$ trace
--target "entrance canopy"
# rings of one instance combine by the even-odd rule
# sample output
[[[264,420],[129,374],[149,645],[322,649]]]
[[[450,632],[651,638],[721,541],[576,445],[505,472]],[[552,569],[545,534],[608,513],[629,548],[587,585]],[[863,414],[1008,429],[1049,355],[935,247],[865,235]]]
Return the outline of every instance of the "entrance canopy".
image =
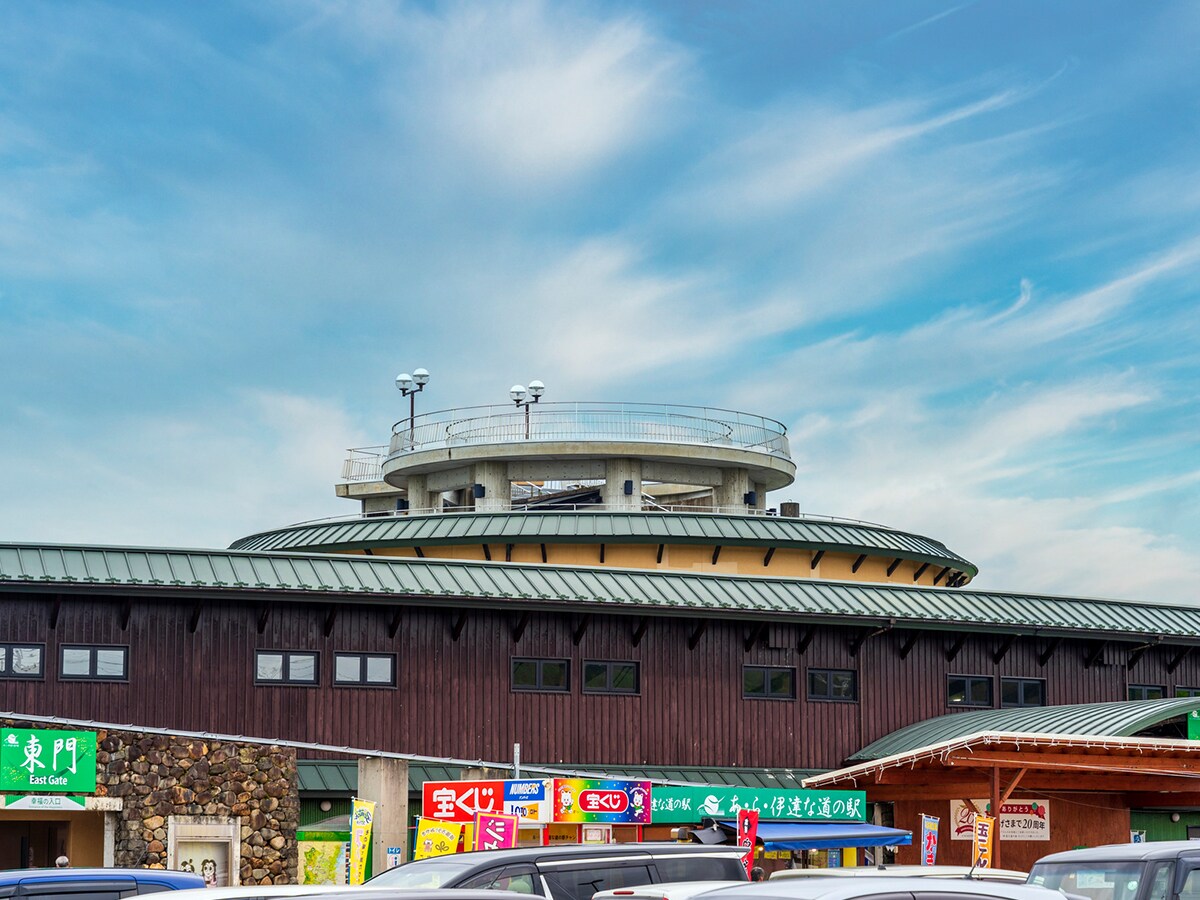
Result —
[[[814,850],[907,845],[911,843],[911,831],[857,823],[759,822],[757,836],[766,851],[795,850]],[[727,832],[732,842],[736,841],[737,828],[735,822],[721,821],[719,825],[722,830]]]

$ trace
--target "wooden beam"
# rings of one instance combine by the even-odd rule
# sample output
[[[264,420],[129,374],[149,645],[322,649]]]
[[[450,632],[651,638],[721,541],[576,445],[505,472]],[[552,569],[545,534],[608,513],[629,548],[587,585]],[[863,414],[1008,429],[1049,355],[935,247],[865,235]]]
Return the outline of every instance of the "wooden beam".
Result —
[[[50,630],[56,630],[61,610],[62,598],[62,594],[55,594],[51,606],[49,614],[49,626]]]
[[[826,551],[822,549],[813,556],[810,565],[810,570],[815,570],[821,561]]]
[[[665,543],[659,543],[656,556],[656,563],[661,565],[664,553],[665,547]]]
[[[852,573],[856,573],[865,561],[867,558],[868,554],[864,553],[859,555],[852,565]]]
[[[400,626],[402,618],[402,609],[398,607],[394,609],[388,628],[388,635],[389,639],[394,639],[397,632]]]
[[[1029,767],[1040,770],[1063,769],[1075,769],[1114,772],[1135,771],[1139,773],[1176,773],[1190,777],[1190,773],[1200,773],[1200,758],[1154,758],[1141,754],[1127,757],[1115,756],[1110,753],[1100,754],[1070,753],[1047,753],[1008,751],[994,751],[971,749],[968,755],[961,757],[951,755],[944,760],[945,766],[1002,767],[1020,768]]]
[[[901,558],[895,558],[891,564],[887,567],[886,573],[889,577],[893,574],[898,567],[902,560]]]
[[[415,555],[419,558],[424,558],[424,553],[422,547],[418,545],[419,546],[414,546]]]
[[[809,625],[802,633],[796,648],[798,654],[803,655],[806,651],[814,638],[816,631],[816,625]]]
[[[1053,656],[1064,639],[1061,637],[1052,637],[1046,647],[1038,657],[1039,666],[1044,667]]]
[[[188,633],[193,634],[196,632],[203,607],[201,602],[196,602],[193,608],[189,618],[187,627]]]
[[[948,566],[941,569],[938,573],[933,580],[933,585],[937,586],[950,570]]]
[[[460,612],[456,620],[451,627],[451,637],[453,641],[457,642],[461,636],[467,623],[467,614],[465,610]]]
[[[120,624],[122,632],[127,630],[131,616],[132,608],[132,598],[127,596],[122,605],[120,616]]]
[[[930,563],[924,563],[914,572],[913,581],[914,583],[917,582],[924,573],[929,567]]]
[[[374,556],[374,551],[370,548],[363,548],[363,554],[367,556]]]
[[[720,545],[715,545],[711,560],[711,564],[715,565],[719,558],[722,548]]]
[[[1133,669],[1151,645],[1144,644],[1135,647],[1131,650],[1128,658],[1126,662],[1127,671]]]
[[[946,652],[945,657],[947,662],[953,661],[958,655],[965,643],[968,637],[968,633],[964,632],[958,635],[952,645]]]
[[[511,543],[505,543],[505,562],[511,562],[512,557],[512,553],[514,545]]]
[[[1192,651],[1193,647],[1185,646],[1167,663],[1166,670],[1169,674],[1173,674],[1179,666]]]
[[[998,665],[1005,657],[1013,645],[1017,638],[1017,634],[1011,634],[1006,636],[996,651],[992,654],[993,663]]]
[[[870,638],[885,632],[890,629],[887,627],[883,627],[872,629],[862,629],[860,632],[850,644],[850,653],[851,657],[856,657],[864,644]]]
[[[688,641],[688,650],[694,650],[706,632],[708,625],[708,619],[701,619],[697,624],[693,632]]]
[[[489,544],[484,543],[482,546],[485,559],[490,562],[492,558]]]
[[[324,636],[329,637],[336,622],[338,614],[338,606],[332,606],[328,609],[324,625]]]
[[[528,611],[523,611],[513,629],[511,634],[513,644],[518,643],[523,635],[531,618],[531,613]]]
[[[584,614],[580,619],[572,635],[573,645],[578,646],[585,635],[589,627],[591,618],[590,614]]]
[[[604,543],[601,543],[599,549],[599,563],[604,565],[605,559],[605,552],[606,548]]]
[[[774,546],[768,548],[764,556],[763,561],[763,566],[768,567],[776,550]]]
[[[1014,791],[1029,769],[1021,768],[1011,780],[1000,799],[999,805],[996,807],[998,810],[1003,808],[1004,804],[1010,799]]]
[[[1084,668],[1090,668],[1102,659],[1104,650],[1108,641],[1101,640],[1095,642],[1092,649],[1085,658],[1084,664]]]
[[[1179,778],[1126,776],[1117,778],[1074,774],[1060,771],[1035,777],[1035,773],[1027,774],[1020,782],[1019,793],[1050,791],[1128,792],[1126,798],[1138,797],[1135,807],[1152,806],[1188,807],[1200,804],[1200,792],[1178,791],[1186,783]],[[857,789],[867,789],[869,802],[887,802],[910,799],[923,800],[948,800],[987,796],[990,784],[986,779],[970,782],[961,781],[943,782],[948,774],[939,770],[917,770],[916,774],[924,776],[923,780],[909,782],[866,784]],[[1156,795],[1164,798],[1155,803],[1145,799]]]
[[[641,617],[632,637],[632,646],[637,647],[643,639],[648,629],[649,621],[649,617]]]
[[[263,634],[269,619],[271,611],[271,606],[268,604],[264,604],[260,609],[260,611],[257,622],[257,631],[259,634]]]
[[[902,660],[906,659],[914,647],[920,636],[921,632],[913,630],[900,648],[899,657]]]
[[[748,652],[760,641],[767,626],[762,623],[757,623],[750,631],[744,642],[744,651]]]
[[[548,560],[546,544],[541,542],[540,546],[541,554],[541,561],[546,564]]]

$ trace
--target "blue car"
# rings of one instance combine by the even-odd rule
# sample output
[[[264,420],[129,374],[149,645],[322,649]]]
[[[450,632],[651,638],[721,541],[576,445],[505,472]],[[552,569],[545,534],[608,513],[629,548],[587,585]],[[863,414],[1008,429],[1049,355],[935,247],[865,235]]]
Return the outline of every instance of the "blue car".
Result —
[[[53,868],[49,869],[23,869],[0,871],[0,900],[27,898],[31,900],[118,900],[140,894],[205,887],[203,878],[196,874],[162,869],[88,868]]]

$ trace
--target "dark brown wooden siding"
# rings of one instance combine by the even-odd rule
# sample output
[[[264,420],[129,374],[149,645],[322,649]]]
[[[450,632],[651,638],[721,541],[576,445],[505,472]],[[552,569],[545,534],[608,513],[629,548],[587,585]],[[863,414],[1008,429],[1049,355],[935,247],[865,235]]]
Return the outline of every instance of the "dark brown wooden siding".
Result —
[[[993,677],[998,704],[1001,676],[1044,678],[1050,704],[1124,699],[1129,683],[1161,684],[1167,689],[1200,685],[1200,653],[1188,656],[1172,674],[1166,669],[1178,648],[1151,647],[1128,669],[1129,646],[1110,645],[1095,665],[1084,666],[1093,642],[1066,639],[1042,665],[1047,640],[1021,636],[997,662],[1005,635],[972,634],[949,660],[957,635],[949,632],[922,632],[902,659],[911,632],[819,626],[800,653],[807,626],[778,623],[745,649],[755,623],[666,616],[652,619],[635,646],[638,617],[534,612],[517,642],[512,639],[519,613],[472,609],[456,642],[451,631],[461,609],[451,600],[402,610],[394,639],[387,635],[396,607],[256,600],[204,601],[194,634],[188,627],[196,602],[184,587],[174,599],[132,599],[127,627],[122,628],[124,598],[63,596],[55,627],[51,627],[54,596],[7,593],[0,602],[0,640],[46,643],[46,678],[35,682],[0,678],[0,710],[194,731],[212,731],[472,759],[506,760],[518,741],[528,762],[834,768],[867,743],[913,722],[948,712],[945,681],[951,673]],[[58,647],[65,643],[118,644],[130,646],[129,683],[59,681]],[[254,656],[257,649],[314,650],[321,654],[320,687],[254,685]],[[333,654],[338,651],[396,653],[398,688],[333,687]],[[572,683],[568,694],[512,692],[509,661],[515,656],[569,659]],[[637,661],[642,687],[638,696],[583,694],[581,665],[585,659]],[[794,666],[797,700],[743,699],[743,665]],[[845,703],[806,700],[806,671],[809,666],[857,671],[859,702]],[[269,609],[261,634],[258,627],[264,607]]]

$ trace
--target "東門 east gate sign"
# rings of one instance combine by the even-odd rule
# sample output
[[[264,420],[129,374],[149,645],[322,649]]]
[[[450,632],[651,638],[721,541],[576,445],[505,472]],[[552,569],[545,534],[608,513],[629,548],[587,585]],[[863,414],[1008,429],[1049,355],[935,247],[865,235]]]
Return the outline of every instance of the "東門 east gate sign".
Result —
[[[73,792],[90,793],[96,790],[96,736],[94,732],[36,729],[0,728],[0,790],[27,792]]]

